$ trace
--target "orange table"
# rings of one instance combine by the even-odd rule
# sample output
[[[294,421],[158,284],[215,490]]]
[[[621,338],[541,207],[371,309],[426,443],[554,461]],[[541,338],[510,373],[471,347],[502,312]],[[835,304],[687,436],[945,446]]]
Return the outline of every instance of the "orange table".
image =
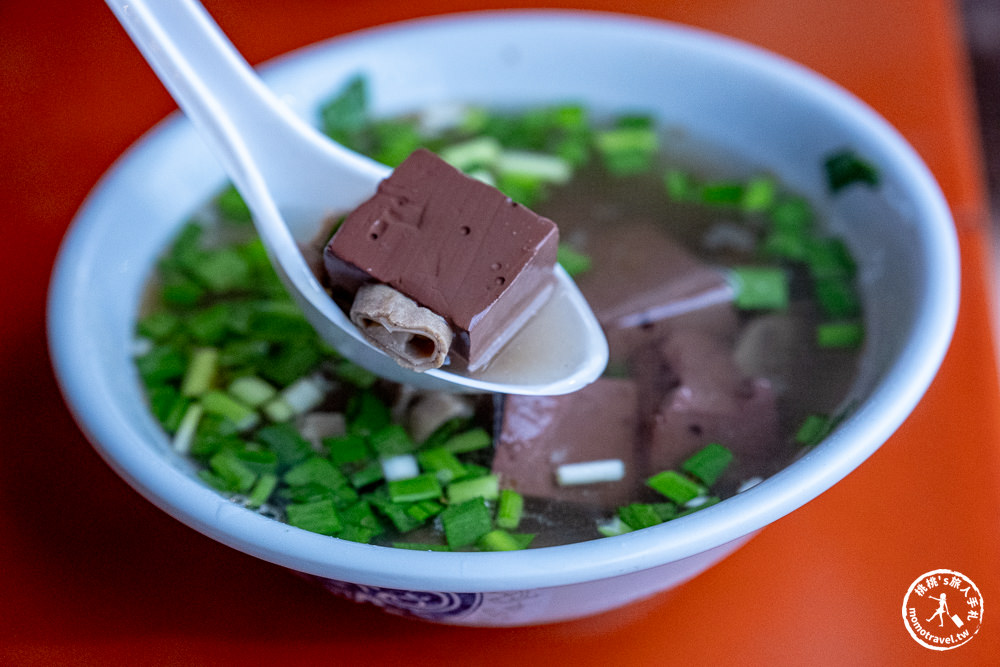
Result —
[[[556,626],[497,631],[439,627],[388,616],[332,597],[284,571],[216,544],[155,510],[115,476],[86,443],[61,403],[48,363],[44,340],[44,298],[48,275],[61,235],[90,187],[127,146],[174,106],[102,3],[93,0],[44,9],[27,0],[0,3],[0,200],[4,217],[0,244],[4,310],[0,323],[0,664],[360,664],[553,665],[786,664],[792,665],[999,664],[1000,616],[992,612],[973,641],[953,651],[931,652],[912,641],[899,618],[903,595],[918,574],[941,567],[960,571],[979,584],[986,606],[1000,605],[1000,407],[989,313],[990,263],[981,164],[955,7],[942,0],[675,0],[573,3],[578,8],[619,8],[718,30],[793,57],[853,90],[900,128],[936,174],[956,214],[964,263],[963,301],[955,339],[939,376],[911,417],[880,451],[833,490],[770,527],[734,556],[678,590],[613,614]],[[205,2],[247,57],[255,63],[310,42],[378,23],[434,13],[532,3],[413,0],[399,4],[372,0],[212,0]]]

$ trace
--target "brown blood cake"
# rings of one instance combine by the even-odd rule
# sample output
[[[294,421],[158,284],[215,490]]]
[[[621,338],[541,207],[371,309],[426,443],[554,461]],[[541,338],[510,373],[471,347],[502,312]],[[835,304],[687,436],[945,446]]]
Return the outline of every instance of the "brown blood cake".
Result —
[[[445,319],[456,334],[450,351],[465,359],[471,371],[483,366],[544,301],[552,290],[559,232],[553,222],[516,203],[492,187],[461,173],[427,150],[415,151],[380,184],[375,195],[347,216],[324,250],[324,266],[333,296],[350,299],[361,285],[374,282],[388,285]]]

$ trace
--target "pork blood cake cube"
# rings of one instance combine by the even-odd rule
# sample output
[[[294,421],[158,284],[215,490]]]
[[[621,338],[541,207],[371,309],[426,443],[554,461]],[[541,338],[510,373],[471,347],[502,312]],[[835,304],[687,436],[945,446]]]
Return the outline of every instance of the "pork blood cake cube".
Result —
[[[571,394],[556,396],[509,396],[505,398],[501,430],[497,440],[492,469],[500,478],[502,485],[531,497],[574,502],[610,509],[631,502],[641,478],[636,464],[638,427],[637,418],[638,396],[635,381],[621,378],[600,378],[593,383]],[[619,480],[567,486],[558,485],[556,473],[561,464],[617,459],[624,463],[625,475]]]
[[[546,300],[553,289],[558,236],[556,224],[518,204],[490,186],[461,173],[429,151],[421,149],[414,152],[380,184],[375,195],[347,216],[324,249],[324,267],[333,298],[351,300],[365,284],[384,284],[444,319],[455,335],[447,351],[465,360],[470,371],[483,367]]]

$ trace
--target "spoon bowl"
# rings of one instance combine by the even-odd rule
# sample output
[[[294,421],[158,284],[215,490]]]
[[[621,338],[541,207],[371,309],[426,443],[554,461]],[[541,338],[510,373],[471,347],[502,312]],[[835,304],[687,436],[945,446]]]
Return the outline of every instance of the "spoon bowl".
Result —
[[[419,373],[403,368],[366,339],[320,285],[300,249],[314,239],[327,217],[352,210],[371,195],[391,170],[330,140],[296,114],[267,88],[196,0],[106,0],[116,16],[184,112],[207,141],[252,212],[254,222],[279,276],[320,336],[344,356],[387,379],[428,390],[493,392],[532,395],[553,395],[573,392],[597,378],[607,365],[608,346],[599,324],[571,278],[561,267],[556,267],[557,286],[549,300],[484,368],[472,373],[448,366]]]

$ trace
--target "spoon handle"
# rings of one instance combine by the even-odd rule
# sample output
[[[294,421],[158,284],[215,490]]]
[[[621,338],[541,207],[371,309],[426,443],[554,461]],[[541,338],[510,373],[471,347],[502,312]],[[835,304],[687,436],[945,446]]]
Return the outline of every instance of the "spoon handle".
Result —
[[[257,210],[268,203],[254,200],[267,191],[280,209],[284,205],[282,194],[302,192],[302,184],[291,181],[304,175],[320,173],[330,182],[335,178],[344,187],[352,187],[355,181],[363,191],[370,192],[377,180],[386,175],[386,168],[348,150],[324,137],[276,97],[244,59],[197,0],[105,0],[118,19],[183,111],[209,143],[227,173],[253,209]]]

